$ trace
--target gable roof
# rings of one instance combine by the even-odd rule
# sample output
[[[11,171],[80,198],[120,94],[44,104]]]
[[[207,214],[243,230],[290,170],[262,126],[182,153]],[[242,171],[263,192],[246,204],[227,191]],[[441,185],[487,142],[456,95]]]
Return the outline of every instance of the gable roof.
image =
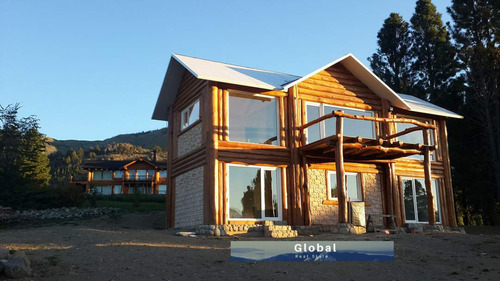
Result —
[[[152,119],[163,120],[168,120],[168,113],[167,109],[174,101],[181,82],[183,73],[185,69],[187,70],[198,79],[220,82],[269,90],[282,90],[284,85],[300,78],[299,76],[273,71],[264,70],[197,58],[173,53],[171,58],[153,115]]]
[[[137,162],[144,162],[156,168],[160,169],[166,169],[166,163],[158,162],[151,162],[140,158],[136,160],[91,160],[83,162],[80,168],[93,170],[97,169],[98,170],[122,170],[131,165]]]
[[[411,107],[411,111],[433,115],[437,115],[441,116],[454,118],[463,119],[463,116],[460,115],[441,107],[426,101],[414,96],[405,94],[397,94]]]
[[[299,79],[292,82],[284,86],[284,91],[289,88],[302,82],[316,74],[336,64],[340,63],[364,84],[380,97],[388,100],[393,105],[407,110],[411,110],[410,106],[377,76],[355,57],[353,54],[349,53],[323,66]]]
[[[199,79],[252,87],[267,90],[277,90],[286,91],[291,87],[336,64],[340,63],[377,95],[382,98],[387,99],[391,105],[405,110],[441,116],[456,118],[463,118],[462,116],[430,103],[411,96],[396,93],[352,54],[349,53],[302,77],[284,73],[241,66],[208,60],[176,54],[172,55],[154,111],[152,119],[168,121],[168,107],[174,103],[185,69]]]

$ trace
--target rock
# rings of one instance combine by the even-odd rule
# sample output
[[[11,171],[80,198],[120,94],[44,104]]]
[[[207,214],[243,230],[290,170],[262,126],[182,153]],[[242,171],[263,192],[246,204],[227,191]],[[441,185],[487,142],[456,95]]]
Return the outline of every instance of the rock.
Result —
[[[0,248],[0,259],[8,259],[9,254],[9,250],[4,248]]]
[[[221,236],[221,232],[219,228],[215,228],[214,235],[218,237]]]
[[[196,233],[194,232],[177,232],[176,235],[179,236],[187,237],[188,236],[193,235]]]
[[[31,276],[32,271],[30,266],[31,264],[25,253],[22,250],[13,254],[9,260],[4,265],[4,271],[7,276],[11,278],[17,279],[26,277]]]

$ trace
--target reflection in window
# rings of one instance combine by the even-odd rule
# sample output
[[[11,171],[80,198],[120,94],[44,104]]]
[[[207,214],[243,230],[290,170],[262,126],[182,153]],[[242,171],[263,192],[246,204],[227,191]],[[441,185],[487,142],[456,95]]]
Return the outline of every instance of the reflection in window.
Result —
[[[115,171],[114,177],[117,178],[122,178],[123,176],[123,171]]]
[[[113,193],[116,194],[121,194],[121,185],[114,185]]]
[[[397,138],[404,143],[411,143],[418,144],[416,143],[424,144],[423,135],[422,131],[418,130],[404,135]],[[416,125],[409,123],[396,123],[397,133],[401,132],[407,129],[416,127]],[[409,156],[407,158],[415,159],[424,160],[424,156],[419,154],[415,155]],[[434,130],[429,130],[430,134],[430,145],[434,145]],[[409,116],[398,116],[398,118],[404,118],[415,119],[415,117]],[[431,159],[435,161],[435,153],[431,153]],[[430,120],[417,120],[423,122]]]
[[[229,95],[229,127],[228,129],[230,141],[278,145],[278,129],[277,108],[276,99],[273,97],[244,93],[237,91],[231,91]]]
[[[425,180],[420,178],[404,178],[402,181],[404,199],[405,215],[406,222],[419,222],[423,223],[428,222],[428,215],[427,194],[425,186]],[[437,180],[431,180],[431,190],[433,194],[433,203],[435,214],[436,222],[441,224],[441,217],[439,199],[438,184]]]
[[[181,111],[181,129],[185,129],[186,128],[195,122],[200,118],[200,104],[198,99],[197,101]]]
[[[306,108],[307,122],[313,121],[321,116],[332,113],[334,111],[341,110],[348,114],[373,117],[374,113],[371,111],[352,109],[343,108],[322,104],[308,103]],[[371,121],[351,119],[349,118],[344,118],[344,135],[347,136],[368,138],[375,139],[374,123]],[[331,136],[336,134],[336,118],[334,117],[321,122],[308,128],[307,133],[307,138],[309,144],[320,139]]]
[[[279,194],[277,180],[278,180],[277,169],[273,168],[232,166],[229,166],[229,215],[231,219],[254,219],[275,218],[279,218]]]
[[[359,175],[356,173],[345,173],[345,180],[347,191],[347,197],[349,201],[362,201],[362,196],[361,189],[359,181]],[[338,196],[336,172],[331,172],[330,170],[329,175],[329,199],[334,200],[338,200]]]

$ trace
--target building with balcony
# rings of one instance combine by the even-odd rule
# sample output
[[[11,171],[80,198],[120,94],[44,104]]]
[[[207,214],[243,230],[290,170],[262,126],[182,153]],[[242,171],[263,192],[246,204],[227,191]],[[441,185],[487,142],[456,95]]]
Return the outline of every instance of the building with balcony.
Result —
[[[86,186],[87,193],[91,191],[91,187],[98,193],[103,195],[124,194],[132,194],[136,193],[143,194],[166,194],[167,188],[167,168],[165,163],[151,162],[140,158],[136,160],[127,160],[123,161],[111,160],[99,160],[85,161],[81,166],[87,173],[87,178],[84,180],[72,180],[72,183]]]

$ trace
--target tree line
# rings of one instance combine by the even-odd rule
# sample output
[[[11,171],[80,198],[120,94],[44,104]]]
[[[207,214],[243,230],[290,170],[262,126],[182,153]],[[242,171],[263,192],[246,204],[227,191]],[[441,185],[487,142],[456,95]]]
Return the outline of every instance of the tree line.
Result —
[[[373,72],[377,75],[396,92],[410,94],[451,110],[464,116],[463,120],[448,119],[448,131],[453,180],[458,215],[463,224],[500,224],[500,94],[499,89],[500,63],[499,34],[500,26],[499,1],[485,0],[453,0],[447,11],[451,16],[452,22],[445,25],[431,0],[417,0],[414,13],[407,23],[399,13],[391,13],[378,33],[378,47],[375,53],[368,58]]]

